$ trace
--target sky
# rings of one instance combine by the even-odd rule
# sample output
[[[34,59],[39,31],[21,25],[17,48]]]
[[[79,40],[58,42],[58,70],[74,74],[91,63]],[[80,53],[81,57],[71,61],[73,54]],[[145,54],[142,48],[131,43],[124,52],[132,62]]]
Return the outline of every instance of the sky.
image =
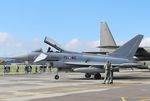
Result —
[[[148,0],[0,0],[0,56],[12,56],[17,54],[21,54],[26,52],[30,52],[39,48],[46,50],[47,46],[44,42],[45,35],[53,39],[63,47],[69,50],[80,51],[97,51],[96,45],[99,45],[100,35],[100,22],[105,21],[107,22],[115,39],[118,44],[122,44],[133,37],[138,34],[143,34],[145,38],[140,45],[149,46],[150,42],[150,5],[149,7],[150,1]]]

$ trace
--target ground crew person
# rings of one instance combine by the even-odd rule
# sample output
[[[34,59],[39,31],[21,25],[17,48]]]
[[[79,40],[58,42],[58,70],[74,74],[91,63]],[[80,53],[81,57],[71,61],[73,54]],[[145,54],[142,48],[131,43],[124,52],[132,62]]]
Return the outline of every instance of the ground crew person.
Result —
[[[31,64],[28,68],[30,73],[32,72],[32,67]]]
[[[28,73],[28,66],[26,65],[24,69],[26,74]]]
[[[19,72],[19,66],[17,65],[16,73],[17,72]]]
[[[6,73],[6,65],[4,65],[3,70],[4,73]]]
[[[111,62],[110,64],[110,75],[109,80],[109,84],[113,84],[113,67],[111,66]]]
[[[106,83],[109,83],[110,75],[110,69],[111,65],[109,61],[107,61],[104,67],[105,68],[105,72],[104,83],[102,84],[105,84],[107,80],[109,81]]]
[[[35,69],[35,73],[38,73],[38,67],[36,65]]]

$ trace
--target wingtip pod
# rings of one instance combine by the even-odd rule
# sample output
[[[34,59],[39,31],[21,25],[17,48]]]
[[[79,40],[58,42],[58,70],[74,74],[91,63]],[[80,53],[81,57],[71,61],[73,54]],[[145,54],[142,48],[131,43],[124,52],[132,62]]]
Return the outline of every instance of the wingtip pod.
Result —
[[[140,34],[137,35],[133,38],[127,42],[115,51],[113,53],[109,54],[109,55],[117,57],[125,58],[129,58],[127,59],[132,58],[133,58],[133,57],[135,54],[144,36]]]

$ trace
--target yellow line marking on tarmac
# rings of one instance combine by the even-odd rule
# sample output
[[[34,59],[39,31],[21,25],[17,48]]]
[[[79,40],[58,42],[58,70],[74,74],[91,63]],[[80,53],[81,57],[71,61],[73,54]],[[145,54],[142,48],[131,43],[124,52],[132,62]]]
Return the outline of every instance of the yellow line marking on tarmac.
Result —
[[[125,97],[121,97],[122,101],[126,101],[126,98]]]
[[[138,101],[150,101],[150,97],[128,97],[130,100],[130,98],[135,99],[142,99]],[[123,100],[121,101],[127,101],[126,98],[128,98],[124,96],[120,98]]]

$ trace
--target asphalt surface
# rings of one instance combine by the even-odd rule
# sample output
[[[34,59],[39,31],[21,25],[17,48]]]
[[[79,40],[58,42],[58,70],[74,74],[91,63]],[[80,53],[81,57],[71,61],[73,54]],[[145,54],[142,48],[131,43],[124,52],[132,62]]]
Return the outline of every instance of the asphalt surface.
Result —
[[[84,74],[76,73],[60,73],[61,78],[58,80],[53,79],[54,75],[55,74],[46,73],[38,74],[16,75],[1,75],[0,78],[0,101],[150,101],[150,71],[146,70],[133,70],[135,71],[128,70],[124,70],[126,71],[122,71],[119,73],[115,73],[114,82],[114,84],[102,84],[104,80],[94,80],[93,78],[89,79],[84,79]]]

